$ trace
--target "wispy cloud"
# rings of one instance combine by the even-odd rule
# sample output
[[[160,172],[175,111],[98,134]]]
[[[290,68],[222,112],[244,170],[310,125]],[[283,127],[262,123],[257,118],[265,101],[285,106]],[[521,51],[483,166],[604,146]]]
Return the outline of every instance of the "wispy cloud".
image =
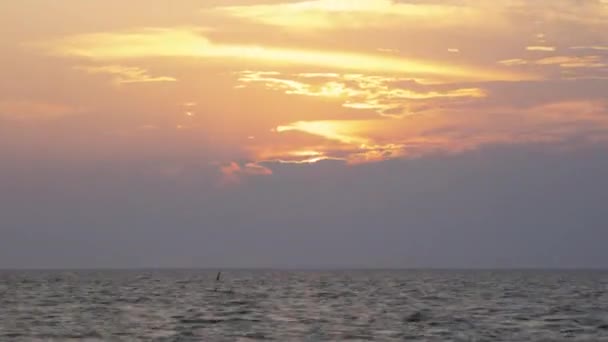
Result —
[[[138,59],[160,57],[189,57],[230,59],[236,62],[245,60],[265,64],[271,64],[275,67],[282,66],[291,66],[312,67],[335,70],[343,70],[405,74],[413,76],[426,76],[441,80],[517,80],[534,78],[534,75],[509,71],[410,59],[393,56],[337,51],[312,50],[267,46],[214,43],[200,34],[199,30],[187,28],[173,28],[169,29],[149,29],[121,32],[88,34],[72,36],[49,42],[36,43],[35,46],[55,55],[83,57],[98,60]]]
[[[600,56],[590,55],[592,56],[555,56],[533,60],[517,59],[502,60],[497,63],[508,66],[529,65],[555,65],[564,68],[602,68],[608,66],[608,60]]]
[[[148,71],[142,68],[117,65],[105,65],[101,66],[78,66],[74,68],[91,74],[107,74],[113,76],[113,81],[117,84],[141,83],[158,82],[172,82],[176,81],[176,78],[167,76],[151,76]]]
[[[593,68],[604,67],[608,65],[603,61],[601,57],[597,56],[584,56],[580,57],[574,56],[557,56],[555,57],[551,57],[538,60],[534,63],[541,65],[558,65],[565,68]]]
[[[272,171],[268,168],[262,165],[251,162],[241,165],[235,162],[231,162],[226,165],[220,167],[220,171],[222,175],[222,181],[224,185],[236,184],[240,183],[243,177],[254,176],[262,176],[271,175]]]
[[[517,58],[513,58],[515,59],[509,59],[498,61],[498,63],[503,65],[510,66],[524,65],[529,64],[529,61],[523,59]]]
[[[409,115],[407,108],[412,100],[421,100],[469,98],[478,98],[486,96],[485,92],[480,88],[470,87],[438,86],[419,84],[414,80],[378,75],[348,74],[309,74],[305,73],[295,74],[283,74],[279,72],[245,71],[240,73],[238,80],[244,85],[251,83],[261,84],[270,89],[284,92],[286,94],[330,98],[340,101],[343,107],[357,109],[372,110],[383,116],[398,117]]]
[[[349,144],[365,144],[369,142],[369,140],[361,135],[363,129],[362,125],[364,122],[349,120],[343,121],[337,120],[331,121],[302,121],[296,122],[286,125],[276,127],[276,131],[279,133],[291,131],[298,131],[320,136],[327,139]]]
[[[570,49],[577,50],[591,50],[604,51],[608,51],[608,46],[605,46],[594,45],[590,46],[576,46],[570,47]]]
[[[526,49],[528,51],[534,51],[551,52],[556,51],[556,48],[552,46],[527,46]]]
[[[522,110],[512,108],[470,109],[454,109],[449,112],[437,111],[434,114],[397,120],[345,120],[323,121],[302,121],[278,127],[277,133],[296,131],[321,137],[334,142],[311,148],[319,155],[329,158],[341,159],[351,163],[379,161],[395,158],[414,157],[431,153],[457,153],[493,144],[554,143],[565,142],[587,136],[595,137],[608,135],[608,106],[605,102],[577,101],[551,103],[535,106]],[[294,160],[292,151],[282,150],[273,155],[275,159],[290,158]],[[303,156],[300,160],[307,160],[309,156]]]
[[[311,1],[287,2],[282,3],[229,6],[221,6],[207,11],[250,20],[270,25],[308,30],[313,29],[327,29],[339,27],[399,26],[408,20],[415,21],[420,25],[434,25],[435,27],[459,25],[463,22],[477,22],[484,19],[484,12],[478,8],[456,4],[414,3],[405,3],[388,0],[365,0],[353,1],[331,0],[313,0]]]

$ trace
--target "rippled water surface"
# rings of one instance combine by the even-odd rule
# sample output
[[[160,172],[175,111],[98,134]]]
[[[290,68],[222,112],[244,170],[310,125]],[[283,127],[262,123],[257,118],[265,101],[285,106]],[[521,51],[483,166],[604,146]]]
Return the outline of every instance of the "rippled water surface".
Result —
[[[335,272],[239,271],[225,271],[220,282],[215,282],[215,272],[190,270],[158,271],[0,271],[0,341],[54,341],[77,340],[102,341],[235,341],[262,340],[295,341],[375,340],[380,341],[549,341],[563,340],[608,341],[608,272],[477,271],[339,271]]]

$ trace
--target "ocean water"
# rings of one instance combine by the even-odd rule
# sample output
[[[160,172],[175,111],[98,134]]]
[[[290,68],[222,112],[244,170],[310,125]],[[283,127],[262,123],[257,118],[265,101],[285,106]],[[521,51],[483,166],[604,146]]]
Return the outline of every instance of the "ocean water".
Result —
[[[220,282],[215,281],[216,272],[197,270],[142,270],[138,271],[0,271],[0,341],[248,341],[261,340],[292,341],[608,341],[608,273],[595,271],[261,271],[224,271]]]

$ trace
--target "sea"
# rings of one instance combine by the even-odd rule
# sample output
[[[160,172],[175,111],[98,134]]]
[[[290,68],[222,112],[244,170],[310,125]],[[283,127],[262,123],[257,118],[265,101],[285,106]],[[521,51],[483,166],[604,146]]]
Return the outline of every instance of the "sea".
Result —
[[[216,281],[217,270],[177,270],[112,270],[0,271],[0,341],[330,341],[608,341],[608,271],[499,270],[311,270],[295,271],[273,270],[224,270]]]

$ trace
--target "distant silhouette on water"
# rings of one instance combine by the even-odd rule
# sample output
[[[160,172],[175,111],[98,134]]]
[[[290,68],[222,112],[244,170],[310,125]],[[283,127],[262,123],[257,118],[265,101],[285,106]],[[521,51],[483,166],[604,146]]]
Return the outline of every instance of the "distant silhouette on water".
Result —
[[[216,279],[216,285],[214,289],[214,292],[218,291],[217,290],[217,284],[220,280],[221,276],[221,272],[220,270],[217,274]]]

